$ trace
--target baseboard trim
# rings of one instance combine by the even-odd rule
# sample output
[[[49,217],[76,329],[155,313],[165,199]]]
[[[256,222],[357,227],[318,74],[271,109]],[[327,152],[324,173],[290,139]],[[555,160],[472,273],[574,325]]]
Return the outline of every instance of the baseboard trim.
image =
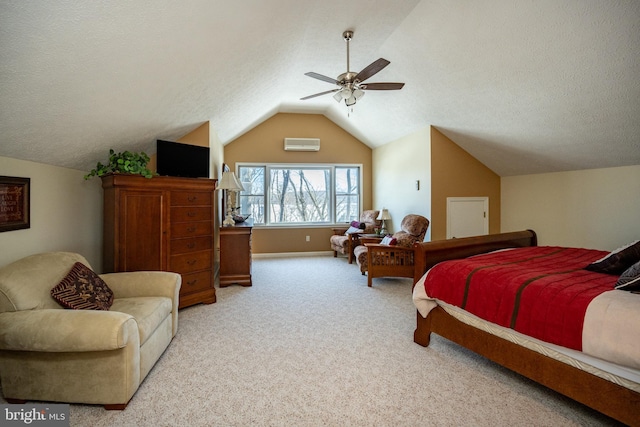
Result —
[[[279,258],[302,257],[330,256],[333,256],[333,251],[318,251],[314,252],[299,252],[277,253],[253,253],[251,257],[255,259],[262,258]]]

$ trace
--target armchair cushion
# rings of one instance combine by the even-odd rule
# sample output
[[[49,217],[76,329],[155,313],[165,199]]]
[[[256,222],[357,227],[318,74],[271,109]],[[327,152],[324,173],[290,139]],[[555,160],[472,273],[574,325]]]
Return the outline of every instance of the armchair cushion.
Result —
[[[364,223],[369,227],[373,227],[378,226],[380,225],[381,221],[377,219],[378,216],[380,212],[379,210],[365,210],[364,212],[363,210],[361,217],[360,216],[360,221]]]
[[[62,281],[51,290],[51,296],[60,304],[65,308],[74,309],[109,310],[113,302],[114,297],[113,293],[107,284],[95,273],[89,268],[80,262],[76,262]]]
[[[167,298],[151,297],[131,297],[118,299],[114,301],[113,310],[130,315],[136,320],[138,326],[140,338],[140,345],[143,345],[165,318],[170,315],[172,308],[171,300]]]

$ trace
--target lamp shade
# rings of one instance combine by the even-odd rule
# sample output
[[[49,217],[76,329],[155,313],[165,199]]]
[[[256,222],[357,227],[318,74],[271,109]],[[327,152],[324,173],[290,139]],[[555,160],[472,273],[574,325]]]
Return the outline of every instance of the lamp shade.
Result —
[[[377,219],[382,220],[390,220],[391,218],[390,214],[389,214],[388,210],[383,208],[380,213]]]
[[[235,191],[245,191],[242,185],[236,177],[234,172],[230,172],[224,171],[221,179],[217,188],[219,189]]]

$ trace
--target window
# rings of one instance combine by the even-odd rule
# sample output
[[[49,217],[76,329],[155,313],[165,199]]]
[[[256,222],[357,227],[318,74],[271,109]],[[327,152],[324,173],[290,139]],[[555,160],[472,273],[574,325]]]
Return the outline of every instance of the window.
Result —
[[[296,225],[343,223],[359,217],[361,198],[361,167],[357,165],[306,165],[238,164],[238,176],[245,190],[240,193],[241,212],[251,214],[255,224],[274,225]]]

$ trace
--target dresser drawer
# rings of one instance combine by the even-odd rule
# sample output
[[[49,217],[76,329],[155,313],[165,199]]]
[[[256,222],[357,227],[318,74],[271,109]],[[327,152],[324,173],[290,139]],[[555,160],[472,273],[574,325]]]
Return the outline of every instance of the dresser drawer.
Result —
[[[213,287],[211,271],[203,271],[203,272],[184,274],[182,276],[182,283],[180,291],[180,294],[186,294],[203,290],[208,289]]]
[[[212,249],[212,236],[207,236],[190,238],[172,239],[170,243],[170,251],[171,255],[179,254],[204,250]]]
[[[171,207],[171,223],[193,221],[197,221],[210,220],[212,216],[212,207]]]
[[[211,221],[204,221],[202,222],[194,222],[172,223],[170,228],[171,234],[171,238],[178,238],[208,235],[212,235],[212,225]]]
[[[201,270],[211,269],[212,265],[212,253],[211,250],[202,251],[176,255],[172,255],[170,261],[170,270],[181,274],[193,272]]]
[[[212,197],[212,193],[208,192],[171,192],[171,206],[211,206],[213,198]]]

